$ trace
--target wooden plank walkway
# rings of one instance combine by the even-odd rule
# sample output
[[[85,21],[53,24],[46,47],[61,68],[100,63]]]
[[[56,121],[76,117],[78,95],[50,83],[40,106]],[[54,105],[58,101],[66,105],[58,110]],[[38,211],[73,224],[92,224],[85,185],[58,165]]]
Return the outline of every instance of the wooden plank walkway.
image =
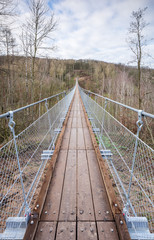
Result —
[[[78,91],[76,91],[74,101],[72,106],[63,138],[62,143],[54,171],[40,218],[34,240],[46,240],[44,239],[58,240],[62,239],[65,240],[74,239],[83,240],[98,239],[115,240],[119,239],[115,223],[110,206],[96,156],[91,139],[89,131],[84,114]]]

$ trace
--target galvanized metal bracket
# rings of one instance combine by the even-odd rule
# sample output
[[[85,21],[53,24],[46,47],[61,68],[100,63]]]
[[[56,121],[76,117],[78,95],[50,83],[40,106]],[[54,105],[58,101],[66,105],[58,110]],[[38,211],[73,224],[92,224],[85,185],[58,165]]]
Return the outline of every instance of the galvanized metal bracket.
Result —
[[[9,111],[9,124],[8,125],[12,133],[13,133],[15,125],[15,123],[13,117],[13,111]]]
[[[41,160],[46,160],[52,157],[52,156],[54,152],[54,150],[43,150],[43,153],[41,155]]]
[[[113,155],[111,152],[111,150],[101,149],[100,152],[102,157],[104,158],[111,159]]]
[[[98,128],[93,128],[93,132],[95,133],[99,133],[100,131],[100,129]]]
[[[137,239],[144,240],[153,240],[154,238],[154,233],[150,233],[148,223],[148,221],[146,217],[133,217],[129,216],[126,207],[125,209],[124,207],[123,212],[128,229],[130,236],[132,240],[139,240]]]
[[[57,128],[53,130],[55,131],[54,132],[57,134],[59,134],[61,132],[61,128]]]
[[[138,121],[136,123],[137,126],[139,131],[140,131],[143,125],[142,116],[142,114],[143,110],[139,110],[138,113]]]

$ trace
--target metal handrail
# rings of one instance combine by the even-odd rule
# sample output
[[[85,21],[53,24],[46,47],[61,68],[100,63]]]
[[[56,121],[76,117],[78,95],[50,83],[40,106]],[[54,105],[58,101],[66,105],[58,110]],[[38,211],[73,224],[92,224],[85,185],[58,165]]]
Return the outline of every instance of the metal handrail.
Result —
[[[1,187],[0,194],[0,215],[2,216],[0,219],[0,240],[1,238],[1,233],[5,229],[8,218],[13,216],[18,217],[24,217],[27,225],[27,223],[32,206],[33,208],[32,200],[35,193],[37,195],[36,191],[45,168],[48,161],[51,158],[52,154],[43,158],[42,156],[44,151],[48,150],[54,152],[56,141],[58,136],[61,131],[63,124],[74,94],[76,88],[74,87],[66,91],[62,92],[21,108],[0,115],[0,118],[8,117],[8,127],[10,128],[13,138],[3,146],[0,149],[1,172],[0,177],[0,183]],[[45,113],[40,116],[21,132],[17,135],[16,133],[14,117],[15,113],[43,102],[44,102]],[[48,105],[48,100],[53,98],[57,97],[57,101],[50,109]],[[62,95],[61,99],[57,96]],[[6,200],[9,199],[9,202]]]
[[[152,118],[154,118],[154,114],[148,113],[142,110],[137,109],[127,105],[121,103],[111,99],[98,94],[93,92],[80,87],[84,92],[92,94],[98,97],[103,98],[103,99],[108,101],[119,105],[126,108],[138,113],[141,112],[141,115],[144,116]]]
[[[111,99],[109,99],[97,94],[79,87],[80,94],[87,113],[100,148],[101,152],[109,151],[111,155],[109,156],[105,155],[105,153],[102,153],[102,157],[107,161],[108,165],[122,201],[123,212],[128,220],[131,216],[139,217],[143,216],[147,218],[146,223],[148,220],[150,230],[153,231],[153,226],[152,222],[153,210],[154,204],[152,200],[153,190],[153,184],[152,180],[153,178],[152,163],[153,158],[154,150],[139,138],[139,133],[143,125],[142,116],[154,117],[154,115],[145,112],[141,110],[135,109],[123,104],[111,100],[112,102],[117,103],[122,106],[127,107],[132,110],[134,109],[138,114],[137,125],[137,133],[135,134],[132,132],[110,113],[107,109],[107,101]],[[98,101],[94,100],[89,94],[93,94],[96,96],[104,98],[106,100],[104,106],[99,105]],[[144,238],[147,239],[153,239],[148,229],[146,234],[151,238]]]
[[[43,102],[47,102],[46,101],[58,96],[59,96],[66,93],[66,91],[64,91],[62,92],[57,94],[49,97],[47,98],[45,98],[36,102],[33,103],[17,109],[11,111],[11,112],[16,113],[23,110],[36,105]],[[6,118],[10,117],[10,111],[9,111],[5,113],[0,115],[0,120],[2,118]],[[70,90],[71,92],[71,89]]]

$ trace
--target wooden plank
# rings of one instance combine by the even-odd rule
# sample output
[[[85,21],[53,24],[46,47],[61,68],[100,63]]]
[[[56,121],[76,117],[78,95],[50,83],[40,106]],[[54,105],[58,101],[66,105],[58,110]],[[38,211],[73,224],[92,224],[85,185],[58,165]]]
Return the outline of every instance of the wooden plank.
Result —
[[[55,237],[56,223],[54,222],[39,222],[39,225],[38,226],[36,235],[34,239],[37,240],[43,240],[47,239],[49,240],[53,240]]]
[[[80,106],[79,99],[78,97],[77,108],[78,112],[80,110]]]
[[[81,220],[94,221],[94,212],[92,200],[91,190],[90,185],[88,168],[87,163],[86,150],[78,150],[77,156],[78,166],[78,196],[77,194],[78,200],[78,208],[77,210],[78,220]]]
[[[74,114],[74,112],[75,111],[71,110],[69,117],[72,118]],[[73,105],[72,108],[73,110]]]
[[[93,146],[89,131],[90,130],[86,127],[83,128],[85,143],[86,149],[94,149]]]
[[[98,239],[97,235],[95,222],[78,222],[78,239],[81,240],[96,240]],[[101,237],[100,239],[102,240]]]
[[[77,111],[77,118],[81,117],[81,113],[79,108]]]
[[[75,117],[73,117],[72,124],[72,128],[76,128],[77,126],[77,118]]]
[[[77,116],[78,118],[78,111],[76,110],[74,110],[74,115],[72,116],[76,118]]]
[[[83,117],[84,119],[84,114],[83,110],[80,110],[81,119]]]
[[[81,118],[82,117],[78,116],[77,121],[77,126],[78,128],[82,128],[82,123]]]
[[[69,149],[74,150],[76,150],[76,128],[72,128],[71,130],[70,141],[69,145]]]
[[[57,231],[56,240],[75,240],[76,238],[76,223],[74,222],[59,222],[58,225]]]
[[[59,209],[62,191],[62,186],[63,184],[65,167],[67,154],[67,150],[61,150],[58,158],[57,161],[51,182],[51,183],[48,190],[47,196],[43,209],[41,217],[41,220],[48,221],[54,221],[58,219]]]
[[[115,240],[119,240],[119,239],[115,223],[113,222],[97,222],[98,232],[99,239],[104,240],[108,240],[112,239]]]
[[[61,149],[68,149],[70,137],[71,129],[70,127],[67,127],[64,134],[61,146]]]
[[[66,169],[64,183],[62,198],[61,206],[60,211],[59,221],[75,221],[76,219],[76,150],[69,150],[68,153]]]
[[[77,149],[85,149],[85,145],[83,132],[83,128],[78,128],[77,131]]]
[[[70,127],[71,129],[72,123],[72,117],[69,117],[68,120],[67,124],[67,128]]]
[[[81,117],[83,129],[84,128],[88,127],[87,126],[86,120],[84,116]]]
[[[91,182],[94,205],[96,220],[113,220],[113,217],[111,209],[109,203],[105,187],[103,182],[97,160],[96,155],[94,150],[87,150],[87,154],[89,167]]]

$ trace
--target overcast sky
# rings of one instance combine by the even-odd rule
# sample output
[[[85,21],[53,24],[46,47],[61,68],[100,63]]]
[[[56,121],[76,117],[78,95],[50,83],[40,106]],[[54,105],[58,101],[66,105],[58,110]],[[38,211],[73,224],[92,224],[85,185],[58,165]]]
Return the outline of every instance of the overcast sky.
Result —
[[[145,18],[149,25],[146,29],[145,35],[148,39],[152,39],[154,36],[154,0],[53,0],[47,2],[55,14],[55,18],[58,19],[59,25],[54,35],[55,41],[53,42],[57,45],[57,50],[51,54],[51,57],[55,57],[65,59],[93,59],[116,63],[127,63],[132,60],[132,54],[128,47],[126,40],[130,21],[130,16],[133,10],[135,11],[140,8],[149,7],[146,11]],[[19,0],[20,18],[22,18],[26,16],[28,10],[25,4],[25,0]],[[154,56],[154,40],[148,42],[148,46],[146,51]],[[146,57],[144,61],[145,66],[154,67],[154,60]],[[49,41],[48,44],[52,44]]]

